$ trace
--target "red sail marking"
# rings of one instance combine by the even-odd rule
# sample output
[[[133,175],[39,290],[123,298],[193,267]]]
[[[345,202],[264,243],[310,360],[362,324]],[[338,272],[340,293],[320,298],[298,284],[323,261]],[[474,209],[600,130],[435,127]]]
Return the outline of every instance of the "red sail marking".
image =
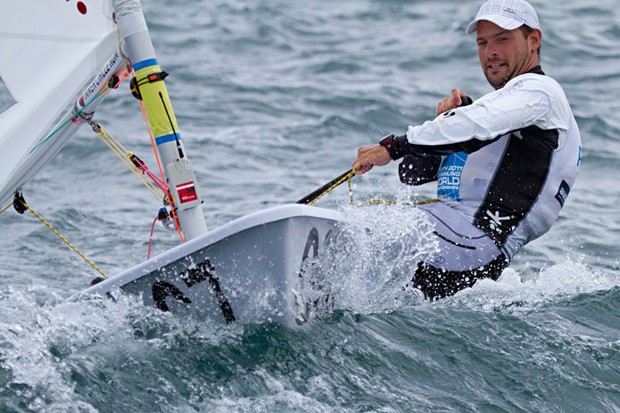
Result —
[[[84,15],[87,13],[87,6],[82,1],[78,1],[77,3],[77,7],[79,12]]]

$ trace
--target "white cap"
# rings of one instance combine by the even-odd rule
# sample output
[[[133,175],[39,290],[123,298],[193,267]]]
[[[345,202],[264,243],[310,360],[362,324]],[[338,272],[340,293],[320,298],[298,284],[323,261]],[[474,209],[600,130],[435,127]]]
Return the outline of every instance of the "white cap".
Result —
[[[533,7],[525,0],[488,0],[481,6],[475,19],[467,27],[467,34],[471,34],[477,30],[477,25],[480,20],[487,20],[506,30],[514,30],[524,24],[535,30],[540,26],[537,14]]]

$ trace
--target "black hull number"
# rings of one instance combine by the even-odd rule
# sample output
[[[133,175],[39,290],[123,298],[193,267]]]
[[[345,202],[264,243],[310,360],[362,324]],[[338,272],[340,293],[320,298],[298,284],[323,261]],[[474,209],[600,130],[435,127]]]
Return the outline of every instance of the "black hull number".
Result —
[[[228,323],[235,321],[234,313],[230,304],[221,289],[218,278],[214,274],[214,268],[208,259],[206,261],[198,265],[179,274],[179,278],[182,279],[186,286],[190,288],[204,281],[208,281],[212,291],[216,298],[224,319]],[[153,299],[157,308],[163,311],[171,310],[166,302],[166,297],[171,297],[185,304],[190,304],[193,302],[187,296],[174,285],[165,281],[156,281],[151,288]]]

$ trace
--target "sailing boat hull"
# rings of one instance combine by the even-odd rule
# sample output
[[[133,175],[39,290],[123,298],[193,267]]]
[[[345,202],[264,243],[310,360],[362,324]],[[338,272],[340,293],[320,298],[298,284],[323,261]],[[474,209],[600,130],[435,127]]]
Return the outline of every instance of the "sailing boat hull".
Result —
[[[300,302],[295,290],[299,287],[305,261],[319,255],[339,231],[339,224],[345,217],[336,211],[302,205],[292,204],[272,208],[240,218],[85,290],[77,296],[102,295],[116,289],[141,296],[145,305],[151,306],[183,316],[200,318],[215,322],[232,322],[251,323],[276,322],[288,325],[298,324],[305,321],[306,303]]]

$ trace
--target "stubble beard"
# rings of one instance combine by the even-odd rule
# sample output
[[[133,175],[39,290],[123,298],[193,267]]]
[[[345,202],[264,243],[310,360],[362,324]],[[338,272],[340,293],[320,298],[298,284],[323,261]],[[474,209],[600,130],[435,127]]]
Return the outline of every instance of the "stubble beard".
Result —
[[[517,69],[523,70],[527,60],[527,50],[523,49],[518,52],[514,58],[508,58],[505,62],[505,70],[502,76],[494,76],[490,75],[488,67],[489,61],[484,69],[484,73],[487,80],[496,90],[502,88],[513,78],[520,74]]]
[[[508,65],[503,75],[499,78],[497,75],[493,76],[489,74],[489,70],[485,68],[484,73],[486,78],[490,85],[496,90],[501,88],[505,86],[508,82],[510,80],[514,77],[514,68]]]

